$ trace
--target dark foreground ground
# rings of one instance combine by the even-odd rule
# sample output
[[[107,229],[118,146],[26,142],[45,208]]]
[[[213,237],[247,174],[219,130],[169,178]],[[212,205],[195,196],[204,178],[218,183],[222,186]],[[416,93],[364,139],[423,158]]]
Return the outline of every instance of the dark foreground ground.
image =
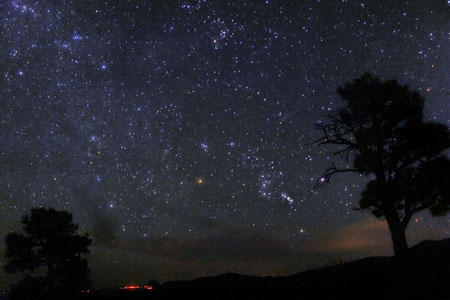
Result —
[[[82,297],[88,300],[117,299],[131,300],[136,299],[272,299],[425,299],[450,299],[450,239],[438,241],[425,241],[411,248],[409,256],[405,261],[398,261],[392,257],[373,257],[322,269],[302,272],[288,277],[257,277],[234,274],[226,274],[215,277],[200,278],[190,281],[169,282],[152,291],[136,291],[132,292],[122,291],[97,292]]]

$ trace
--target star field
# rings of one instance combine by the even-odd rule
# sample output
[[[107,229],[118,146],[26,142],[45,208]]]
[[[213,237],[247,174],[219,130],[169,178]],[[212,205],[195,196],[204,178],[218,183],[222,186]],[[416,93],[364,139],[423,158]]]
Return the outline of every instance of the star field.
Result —
[[[364,247],[350,245],[346,250],[353,256],[390,252],[387,230],[367,214],[353,211],[366,178],[339,176],[321,189],[313,190],[314,183],[333,160],[332,150],[311,144],[318,136],[314,125],[341,104],[335,89],[367,70],[385,79],[394,78],[420,91],[427,100],[427,118],[450,124],[450,4],[446,1],[262,1],[106,1],[68,0],[58,1],[4,0],[0,4],[0,212],[1,238],[18,224],[21,215],[32,207],[41,205],[70,210],[82,229],[92,234],[94,239],[90,263],[97,284],[121,284],[130,280],[191,278],[226,271],[271,275],[291,273],[311,264],[335,257],[340,241],[329,242],[344,232],[359,233],[366,228],[369,233],[384,231],[375,245],[364,239]],[[409,227],[412,240],[448,237],[449,217],[431,219],[425,212]],[[120,266],[125,269],[121,278],[103,274]],[[257,248],[252,260],[246,250]]]

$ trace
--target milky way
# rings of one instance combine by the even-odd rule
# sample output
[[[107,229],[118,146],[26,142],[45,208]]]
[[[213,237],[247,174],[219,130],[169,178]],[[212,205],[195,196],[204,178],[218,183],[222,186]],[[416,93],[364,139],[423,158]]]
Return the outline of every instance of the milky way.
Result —
[[[450,124],[450,8],[447,1],[169,1],[5,0],[0,5],[0,231],[2,239],[10,229],[17,228],[20,216],[36,205],[51,206],[72,212],[81,229],[90,232],[94,239],[90,261],[94,280],[99,285],[117,284],[148,279],[168,280],[209,275],[230,271],[262,275],[289,274],[320,260],[332,259],[340,249],[352,257],[390,252],[389,237],[385,227],[367,214],[353,211],[366,178],[340,176],[319,190],[313,190],[314,183],[333,159],[332,150],[311,144],[318,136],[314,125],[341,104],[335,89],[368,70],[384,79],[396,79],[421,92],[426,98],[426,118]],[[431,219],[423,212],[410,227],[410,235],[418,239],[448,237],[449,217]],[[375,233],[375,244],[364,237]]]

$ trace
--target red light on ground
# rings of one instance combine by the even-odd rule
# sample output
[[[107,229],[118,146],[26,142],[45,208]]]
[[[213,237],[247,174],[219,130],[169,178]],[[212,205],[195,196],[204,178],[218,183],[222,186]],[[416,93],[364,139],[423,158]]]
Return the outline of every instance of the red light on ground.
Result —
[[[143,287],[147,290],[151,290],[154,288],[151,286],[146,285]]]
[[[138,285],[128,285],[124,287],[121,289],[128,290],[136,290],[140,288],[140,286]]]

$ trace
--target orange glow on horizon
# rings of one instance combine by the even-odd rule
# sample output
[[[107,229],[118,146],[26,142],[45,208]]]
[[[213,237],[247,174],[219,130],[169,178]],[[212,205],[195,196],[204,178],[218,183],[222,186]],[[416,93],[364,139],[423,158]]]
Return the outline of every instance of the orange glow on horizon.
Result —
[[[145,285],[142,287],[138,285],[134,284],[130,284],[121,288],[121,289],[131,291],[133,291],[141,289],[149,290],[153,290],[153,286],[149,285]]]
[[[128,285],[122,288],[122,289],[127,290],[135,290],[140,288],[140,286],[138,285],[131,284],[129,285]]]

